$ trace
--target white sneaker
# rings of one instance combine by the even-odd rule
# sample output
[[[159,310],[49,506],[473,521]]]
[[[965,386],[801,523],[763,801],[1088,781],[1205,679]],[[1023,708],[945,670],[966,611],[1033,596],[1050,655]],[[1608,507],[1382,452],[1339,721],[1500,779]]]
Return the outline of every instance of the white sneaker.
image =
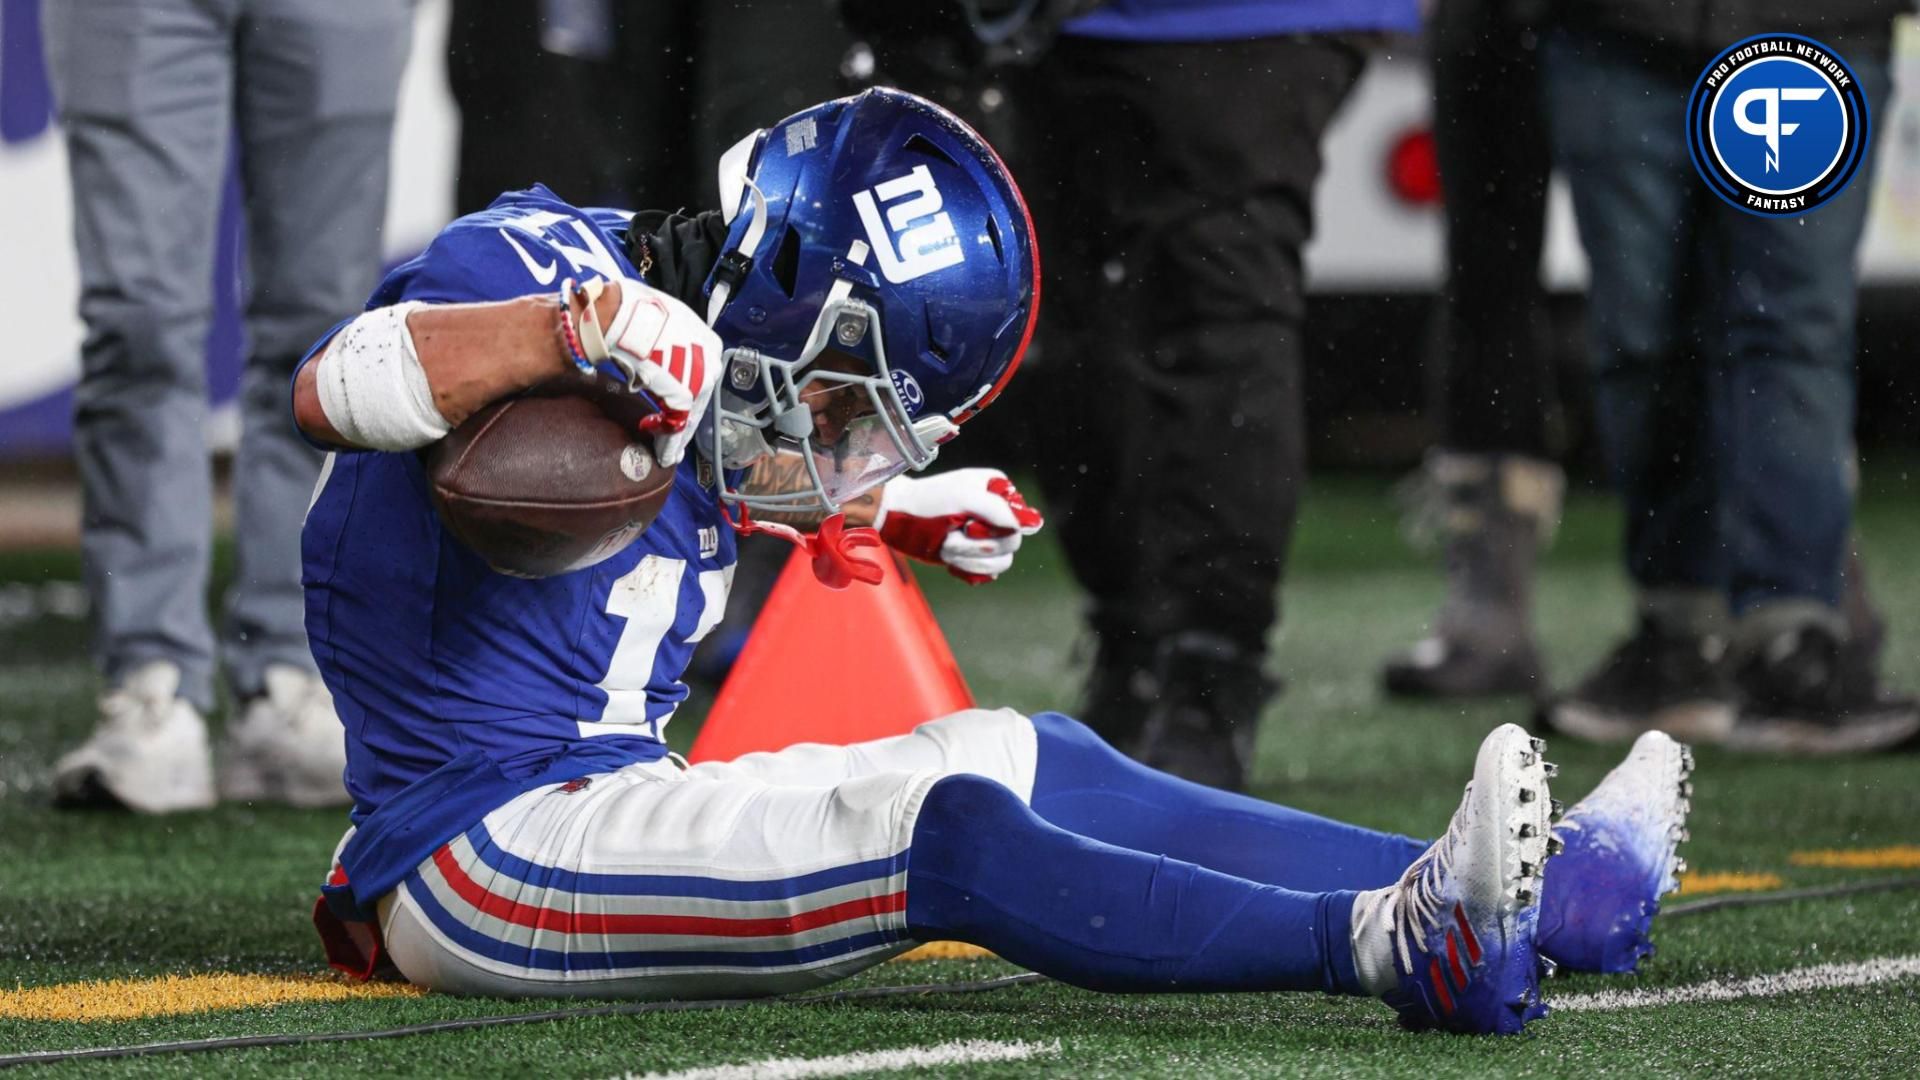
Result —
[[[228,725],[220,756],[219,791],[228,800],[282,803],[299,807],[345,806],[350,800],[342,780],[346,763],[344,733],[325,684],[319,675],[291,665],[270,665],[264,674],[265,693],[246,702],[238,719]]]
[[[212,807],[216,803],[205,722],[191,704],[177,696],[181,676],[177,665],[159,660],[137,668],[99,699],[100,722],[85,743],[61,757],[55,767],[52,783],[55,805],[70,806],[116,804],[141,813],[161,814]]]
[[[1490,733],[1480,748],[1473,778],[1446,834],[1410,866],[1397,885],[1360,894],[1353,909],[1355,962],[1363,984],[1397,1010],[1404,1026],[1476,1033],[1517,1033],[1528,1022],[1547,1013],[1538,991],[1539,964],[1534,941],[1552,809],[1547,782],[1554,769],[1540,757],[1544,744],[1510,723]]]

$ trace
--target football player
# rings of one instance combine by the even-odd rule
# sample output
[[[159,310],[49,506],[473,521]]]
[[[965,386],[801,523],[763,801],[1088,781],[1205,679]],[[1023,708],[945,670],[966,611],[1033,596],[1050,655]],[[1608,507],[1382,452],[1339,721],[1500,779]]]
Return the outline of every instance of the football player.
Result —
[[[388,963],[407,979],[445,992],[509,996],[701,997],[782,994],[845,976],[927,939],[968,941],[1078,986],[1115,991],[1313,990],[1384,997],[1411,1025],[1510,1033],[1544,1011],[1536,986],[1543,955],[1588,970],[1630,970],[1646,950],[1648,919],[1676,872],[1690,763],[1683,748],[1655,732],[1554,830],[1542,744],[1509,725],[1487,737],[1453,823],[1433,844],[1344,824],[1150,771],[1064,716],[969,709],[905,735],[854,746],[805,745],[687,768],[662,743],[691,647],[720,618],[739,533],[770,529],[808,546],[827,578],[862,577],[861,545],[872,538],[978,581],[1003,573],[1040,519],[999,471],[973,469],[909,478],[1008,382],[1038,315],[1038,258],[1022,197],[994,152],[957,118],[913,95],[878,89],[802,111],[738,144],[720,163],[721,211],[688,216],[576,208],[537,186],[455,222],[311,353],[296,377],[293,408],[302,431],[334,448],[304,532],[309,634],[345,725],[354,810],[315,916],[335,966],[367,976]],[[487,403],[576,370],[613,372],[660,407],[647,424],[658,461],[678,469],[667,506],[630,547],[587,569],[536,580],[496,572],[438,522],[416,454]],[[1543,884],[1545,857],[1564,842],[1574,871]]]

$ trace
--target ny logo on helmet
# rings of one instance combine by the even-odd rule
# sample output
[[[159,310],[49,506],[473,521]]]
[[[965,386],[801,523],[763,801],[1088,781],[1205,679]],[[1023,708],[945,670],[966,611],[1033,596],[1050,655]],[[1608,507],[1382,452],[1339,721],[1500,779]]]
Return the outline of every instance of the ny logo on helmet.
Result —
[[[949,215],[942,211],[943,200],[926,166],[920,165],[908,173],[854,194],[853,199],[885,279],[897,285],[963,262],[963,252]],[[884,223],[877,204],[881,202],[888,203]]]

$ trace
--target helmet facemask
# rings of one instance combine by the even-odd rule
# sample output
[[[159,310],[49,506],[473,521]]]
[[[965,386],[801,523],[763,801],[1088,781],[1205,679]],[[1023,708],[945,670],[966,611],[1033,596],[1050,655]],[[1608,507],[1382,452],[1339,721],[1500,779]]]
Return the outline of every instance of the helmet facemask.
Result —
[[[794,491],[749,495],[722,480],[720,495],[724,502],[773,513],[836,513],[842,505],[906,471],[923,469],[935,459],[940,445],[958,433],[958,426],[941,414],[915,418],[912,405],[901,394],[901,384],[912,387],[911,380],[897,377],[887,362],[879,311],[851,294],[853,281],[843,278],[833,284],[798,357],[789,361],[743,345],[722,353],[726,382],[716,397],[711,454],[724,473],[773,461],[790,465],[776,471],[794,476]],[[814,406],[822,395],[834,395],[837,409],[851,404],[853,411],[829,445],[818,429]],[[847,371],[821,358],[829,355],[859,370]]]

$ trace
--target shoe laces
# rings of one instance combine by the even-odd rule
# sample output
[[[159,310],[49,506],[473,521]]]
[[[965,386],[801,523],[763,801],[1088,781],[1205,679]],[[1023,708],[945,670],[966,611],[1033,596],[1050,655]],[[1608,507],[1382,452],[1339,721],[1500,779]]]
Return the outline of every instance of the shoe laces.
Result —
[[[1408,944],[1409,938],[1422,953],[1429,951],[1426,941],[1428,932],[1437,932],[1444,924],[1444,916],[1449,906],[1447,898],[1442,894],[1442,883],[1451,876],[1455,848],[1463,833],[1463,813],[1456,812],[1444,836],[1411,864],[1389,896],[1389,902],[1393,904],[1392,923],[1398,957],[1404,972],[1411,973],[1415,970]],[[1462,811],[1471,795],[1470,783],[1462,803]]]

